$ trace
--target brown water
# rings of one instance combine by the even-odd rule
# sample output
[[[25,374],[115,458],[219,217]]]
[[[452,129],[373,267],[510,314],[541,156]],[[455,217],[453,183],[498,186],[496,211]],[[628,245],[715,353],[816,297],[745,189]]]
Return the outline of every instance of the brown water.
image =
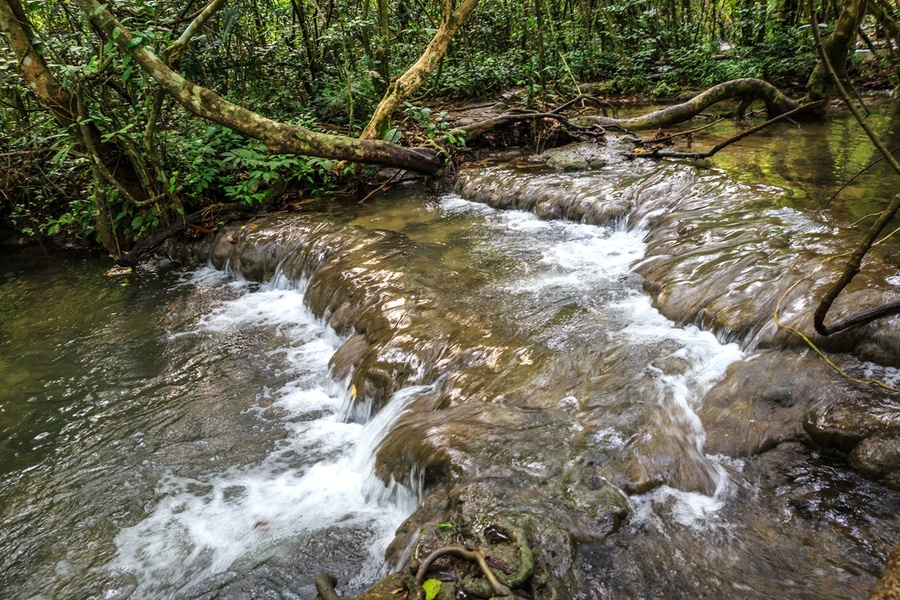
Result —
[[[210,269],[183,272],[172,265],[124,279],[104,278],[104,262],[12,252],[0,257],[0,549],[7,558],[0,567],[0,597],[247,597],[312,597],[312,576],[329,569],[358,591],[377,576],[392,532],[422,500],[447,495],[455,499],[443,513],[413,519],[427,529],[428,518],[457,525],[513,518],[525,523],[562,591],[581,598],[864,597],[875,583],[890,547],[900,538],[900,494],[853,472],[840,454],[812,451],[792,440],[761,454],[709,454],[707,392],[723,380],[730,365],[751,363],[778,340],[749,308],[747,322],[660,315],[631,266],[669,260],[685,300],[660,303],[664,309],[712,302],[691,290],[711,287],[708,264],[733,264],[747,253],[739,234],[749,233],[747,244],[787,236],[788,242],[866,215],[897,188],[880,168],[820,215],[814,210],[834,186],[872,158],[866,144],[845,119],[830,124],[774,129],[716,157],[714,168],[613,162],[598,173],[560,173],[521,164],[491,166],[464,175],[467,189],[505,189],[506,198],[597,197],[623,201],[597,225],[544,220],[406,186],[362,207],[260,221],[235,247],[277,254],[279,267],[266,285],[233,281]],[[742,284],[708,291],[743,302],[754,283],[773,280],[791,257],[812,260],[803,249],[757,262]],[[373,345],[346,378],[330,378],[327,364],[342,343],[361,334]],[[692,267],[680,248],[691,235],[711,245]],[[674,242],[662,234],[677,217],[691,230]],[[340,330],[338,336],[303,305],[311,299]],[[373,470],[406,484],[385,486],[371,477]],[[745,231],[721,215],[745,215]],[[862,365],[886,377],[897,377],[891,369]],[[368,306],[375,317],[347,317]],[[367,408],[356,409],[350,382]],[[714,131],[728,136],[735,125],[723,124]],[[689,323],[708,322],[718,336]],[[880,116],[888,130],[895,115]],[[382,438],[377,466],[371,459]]]

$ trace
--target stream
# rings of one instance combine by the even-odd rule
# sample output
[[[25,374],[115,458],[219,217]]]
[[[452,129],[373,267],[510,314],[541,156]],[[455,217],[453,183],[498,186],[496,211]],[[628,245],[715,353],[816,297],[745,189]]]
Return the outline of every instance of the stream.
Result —
[[[514,522],[529,534],[541,573],[529,586],[534,598],[865,598],[882,574],[887,555],[900,538],[900,395],[857,386],[833,374],[804,344],[774,327],[771,312],[783,292],[785,317],[802,320],[828,278],[790,286],[828,253],[847,250],[856,237],[850,223],[875,211],[898,187],[881,165],[824,211],[817,210],[834,189],[874,157],[848,118],[837,116],[830,123],[772,128],[717,156],[710,165],[625,161],[621,139],[560,154],[498,156],[461,171],[453,192],[403,184],[365,204],[268,215],[201,244],[182,248],[127,277],[104,277],[107,261],[22,248],[0,251],[0,554],[0,598],[313,598],[315,575],[331,571],[342,595],[359,593],[424,547],[482,539],[493,524]],[[848,373],[900,384],[900,321],[895,316],[866,331],[823,343]],[[873,264],[850,291],[855,306],[896,296],[899,243],[890,241],[873,252]],[[883,111],[875,115],[879,129],[900,142],[899,115]],[[714,135],[729,137],[738,125],[728,123]]]

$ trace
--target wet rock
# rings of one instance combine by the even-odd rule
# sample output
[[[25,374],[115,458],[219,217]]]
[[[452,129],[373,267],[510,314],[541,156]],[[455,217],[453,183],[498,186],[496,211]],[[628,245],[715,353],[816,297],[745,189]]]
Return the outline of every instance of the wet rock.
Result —
[[[707,435],[706,448],[707,453],[738,457],[757,455],[788,441],[799,441],[816,448],[824,448],[847,455],[850,465],[865,475],[897,488],[900,481],[900,406],[891,392],[848,380],[826,364],[817,355],[770,351],[733,365],[724,379],[708,392],[699,415],[704,423]]]
[[[886,569],[884,575],[870,596],[869,600],[900,600],[900,544],[898,544],[888,557]]]
[[[642,494],[664,485],[670,485],[679,489],[708,495],[714,492],[716,485],[713,473],[697,449],[676,438],[653,439],[643,438],[639,442],[633,443],[620,455],[608,461],[603,470],[610,482],[630,494]]]
[[[727,468],[740,470],[740,484],[728,490],[721,503],[664,489],[630,500],[635,509],[621,528],[602,543],[582,545],[577,552],[575,572],[579,575],[577,598],[694,598],[714,600],[730,598],[766,600],[774,596],[796,598],[865,598],[881,573],[884,555],[895,543],[891,530],[877,527],[864,536],[858,534],[876,519],[894,520],[900,496],[848,470],[839,469],[814,456],[801,444],[787,443]],[[852,560],[852,569],[834,562],[833,555]],[[776,494],[761,493],[762,488],[778,490]],[[782,517],[771,521],[768,514]]]
[[[900,490],[900,427],[890,428],[899,435],[874,435],[863,440],[850,452],[848,458],[851,465],[862,473],[874,479],[879,480],[892,487]]]
[[[826,368],[817,357],[779,352],[765,352],[748,360],[736,363],[729,368],[725,378],[710,390],[704,397],[699,415],[704,424],[707,436],[705,447],[707,453],[738,457],[752,456],[766,451],[786,441],[797,441],[805,438],[803,423],[810,406],[820,398],[823,382],[832,380]]]
[[[356,579],[358,566],[366,562],[368,550],[368,540],[373,533],[362,527],[342,527],[335,525],[293,542],[277,555],[251,565],[235,565],[233,569],[203,581],[192,587],[179,597],[203,600],[239,600],[249,598],[258,598],[276,600],[295,600],[299,598],[313,598],[316,593],[313,583],[314,578],[321,572],[333,573],[341,583],[338,588],[341,592],[350,595],[361,593],[365,588],[359,583],[349,584]],[[335,539],[343,539],[343,544],[334,544]]]
[[[526,168],[517,169],[505,168],[480,169],[476,172],[464,170],[458,175],[455,190],[468,199],[484,203],[496,208],[507,209],[511,208],[530,211],[545,219],[565,219],[599,225],[624,221],[633,207],[632,199],[618,192],[611,183],[595,176],[591,177],[584,174],[561,174],[552,170],[544,177],[537,178],[533,172],[534,166],[530,165]],[[612,154],[605,146],[598,146],[605,153]]]
[[[223,228],[215,237],[209,252],[209,260],[213,267],[220,270],[224,269],[233,251],[233,242],[228,241],[236,233],[230,228]]]
[[[696,323],[751,346],[769,348],[801,348],[805,343],[800,337],[778,328],[772,318],[779,303],[782,321],[799,329],[821,348],[833,352],[849,353],[888,366],[900,366],[900,319],[893,317],[826,337],[816,335],[812,326],[812,313],[842,268],[842,260],[822,263],[823,257],[845,253],[857,245],[857,232],[843,224],[828,223],[815,213],[773,208],[759,198],[740,200],[743,190],[715,190],[716,186],[739,187],[727,182],[718,183],[680,171],[670,180],[653,181],[642,190],[642,198],[634,211],[649,222],[647,258],[637,267],[662,313],[679,323]],[[830,324],[897,299],[891,282],[896,270],[889,262],[890,250],[874,247],[866,259],[866,266],[835,302],[827,319]],[[814,272],[815,278],[804,279]]]
[[[606,146],[591,142],[584,143],[572,144],[548,150],[539,155],[546,161],[547,166],[566,171],[594,169],[600,169],[610,161],[610,153]]]
[[[350,336],[341,346],[332,357],[329,362],[329,366],[333,376],[336,381],[342,381],[351,375],[355,366],[359,364],[364,354],[368,348],[368,342],[363,334],[357,333]]]
[[[187,241],[180,239],[171,238],[164,243],[162,251],[168,259],[185,266],[196,267],[207,263],[209,259],[211,249],[217,236],[211,235],[206,235],[198,240],[193,240]]]
[[[900,404],[895,394],[875,387],[839,380],[830,384],[820,400],[809,410],[804,423],[805,430],[817,444],[847,452],[850,464],[865,474],[893,487],[900,487],[900,411]]]
[[[378,455],[378,464],[383,477],[400,478],[414,466],[425,470],[425,480],[445,481],[448,485],[447,507],[439,517],[428,511],[430,519],[462,526],[465,536],[478,540],[476,533],[499,521],[509,521],[525,527],[532,542],[542,592],[535,598],[550,598],[553,590],[562,597],[571,597],[574,550],[579,543],[599,542],[616,530],[627,513],[627,501],[620,491],[603,478],[596,466],[565,466],[571,460],[570,441],[559,433],[570,428],[559,422],[563,415],[550,411],[524,411],[508,405],[486,404],[468,397],[461,405],[443,399],[454,394],[450,383],[442,391],[420,399],[398,423],[383,443]],[[446,540],[436,533],[419,542],[424,551],[431,551]],[[428,411],[428,406],[445,408]],[[530,431],[523,439],[521,431]]]
[[[250,281],[266,281],[272,277],[284,251],[284,244],[289,235],[278,227],[276,221],[265,219],[234,228],[222,228],[211,245],[209,259],[211,263],[217,269],[229,269]]]

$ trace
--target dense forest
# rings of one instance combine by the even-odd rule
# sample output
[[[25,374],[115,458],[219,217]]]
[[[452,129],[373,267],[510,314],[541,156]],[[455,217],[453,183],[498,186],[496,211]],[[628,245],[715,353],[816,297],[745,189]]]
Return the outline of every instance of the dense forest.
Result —
[[[322,196],[366,180],[377,171],[358,164],[398,166],[433,174],[447,157],[447,147],[466,145],[465,131],[452,131],[440,102],[493,97],[512,89],[522,106],[541,110],[581,95],[589,82],[592,96],[612,100],[626,96],[670,101],[731,80],[753,78],[769,82],[792,97],[827,98],[829,93],[812,89],[818,57],[811,23],[815,22],[836,50],[831,60],[841,75],[863,87],[896,88],[900,72],[896,43],[900,6],[893,0],[848,0],[818,3],[814,22],[807,4],[793,0],[629,0],[599,1],[421,0],[214,0],[209,3],[121,0],[101,5],[94,1],[3,0],[0,4],[0,28],[3,32],[0,103],[3,174],[0,220],[5,239],[25,240],[55,235],[72,242],[102,245],[116,260],[127,264],[164,237],[189,226],[202,231],[213,227],[231,212],[271,202],[287,190]]]

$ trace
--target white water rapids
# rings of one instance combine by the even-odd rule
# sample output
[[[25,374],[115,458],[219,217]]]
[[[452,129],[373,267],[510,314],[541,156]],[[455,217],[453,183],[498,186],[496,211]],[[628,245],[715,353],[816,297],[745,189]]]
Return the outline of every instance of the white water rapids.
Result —
[[[173,337],[188,335],[226,337],[243,328],[265,328],[288,343],[270,354],[283,354],[292,381],[278,390],[260,389],[257,396],[267,407],[254,409],[259,413],[276,410],[285,432],[282,441],[261,463],[236,466],[221,472],[213,470],[201,478],[187,478],[169,474],[158,484],[157,492],[162,498],[141,522],[120,532],[116,538],[118,553],[110,568],[132,573],[138,580],[137,597],[170,597],[238,563],[254,565],[286,549],[292,540],[329,527],[364,529],[369,537],[370,559],[358,576],[361,583],[379,577],[383,553],[396,528],[417,505],[418,492],[399,485],[386,486],[373,475],[374,450],[405,404],[423,388],[409,388],[397,393],[388,407],[365,426],[345,420],[350,399],[346,383],[333,382],[328,375],[328,361],[343,341],[320,319],[316,319],[304,305],[302,291],[269,284],[256,289],[245,283],[224,283],[222,274],[205,269],[195,273],[186,285],[231,285],[239,291],[236,298],[216,305],[189,331],[171,333]]]
[[[180,595],[207,578],[231,569],[243,569],[289,550],[293,539],[331,528],[362,530],[369,543],[369,558],[350,587],[357,588],[383,573],[382,555],[397,526],[414,510],[421,491],[382,483],[373,476],[374,452],[380,440],[421,388],[403,389],[367,425],[347,421],[349,399],[346,382],[331,382],[327,363],[342,341],[304,306],[302,288],[277,276],[269,283],[258,287],[240,282],[227,283],[221,274],[203,268],[183,283],[190,286],[231,286],[235,297],[214,303],[187,331],[172,331],[169,336],[205,336],[220,340],[247,329],[271,331],[285,345],[268,353],[287,365],[290,382],[281,388],[257,390],[259,418],[276,410],[283,432],[282,439],[263,461],[217,470],[213,464],[205,475],[187,478],[168,472],[157,485],[157,498],[141,521],[116,534],[117,554],[109,569],[130,573],[137,579],[136,597],[168,597]],[[727,365],[743,356],[735,344],[720,344],[713,335],[692,327],[678,328],[658,313],[638,287],[628,267],[643,256],[642,232],[542,220],[522,211],[499,211],[452,196],[445,196],[436,208],[447,219],[483,220],[491,238],[476,245],[475,252],[524,252],[526,267],[498,284],[521,305],[539,307],[554,292],[574,295],[588,301],[600,289],[606,301],[590,310],[612,311],[625,326],[607,333],[621,345],[675,344],[674,355],[691,366],[675,374],[647,364],[657,384],[660,410],[668,413],[676,427],[669,435],[686,436],[719,482],[716,499],[668,490],[680,500],[671,510],[676,514],[707,514],[720,503],[727,487],[724,472],[714,460],[702,454],[703,428],[693,409],[698,396],[723,375]]]

